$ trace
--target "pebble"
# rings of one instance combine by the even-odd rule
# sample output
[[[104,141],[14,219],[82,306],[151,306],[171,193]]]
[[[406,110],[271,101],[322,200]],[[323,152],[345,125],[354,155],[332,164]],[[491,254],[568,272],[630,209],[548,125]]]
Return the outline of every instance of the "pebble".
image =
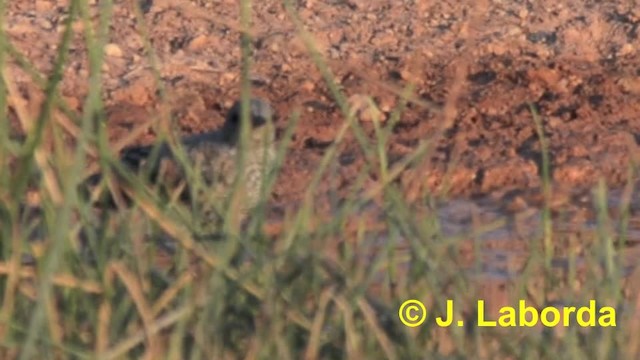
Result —
[[[200,50],[204,48],[207,45],[208,41],[208,36],[204,35],[199,35],[195,37],[189,42],[188,49],[191,50]]]
[[[361,94],[355,94],[348,98],[349,105],[351,109],[350,111],[361,121],[368,122],[376,120],[381,122],[386,120],[386,116],[381,112],[375,104],[375,101],[373,104],[369,101],[369,97],[365,95]]]
[[[123,52],[121,48],[116,44],[112,43],[105,45],[104,49],[105,55],[109,56],[110,57],[121,57],[123,56]]]

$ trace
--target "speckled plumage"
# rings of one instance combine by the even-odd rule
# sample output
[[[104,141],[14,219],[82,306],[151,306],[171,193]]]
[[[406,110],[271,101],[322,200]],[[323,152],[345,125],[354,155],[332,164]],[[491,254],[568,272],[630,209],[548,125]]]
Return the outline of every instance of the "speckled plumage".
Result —
[[[182,138],[181,142],[187,160],[195,172],[196,178],[191,181],[185,193],[191,202],[205,222],[220,220],[220,209],[224,207],[232,191],[237,174],[241,124],[241,104],[238,100],[229,111],[222,129]],[[244,160],[244,172],[240,190],[241,198],[237,209],[241,218],[258,203],[264,179],[275,158],[274,131],[271,119],[273,114],[270,104],[264,100],[255,98],[250,100],[249,121],[250,129],[247,139]],[[187,171],[176,158],[168,144],[162,144],[153,160],[151,158],[153,146],[131,147],[122,151],[121,159],[128,167],[137,172],[149,174],[151,182],[156,183],[168,189],[174,189],[187,181]]]

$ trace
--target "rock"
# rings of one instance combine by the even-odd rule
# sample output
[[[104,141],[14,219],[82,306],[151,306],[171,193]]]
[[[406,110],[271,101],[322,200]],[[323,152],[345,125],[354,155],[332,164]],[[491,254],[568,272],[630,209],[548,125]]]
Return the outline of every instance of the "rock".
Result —
[[[104,50],[106,56],[111,57],[121,57],[123,56],[123,52],[121,48],[116,44],[112,43],[108,43],[110,44],[105,45]]]
[[[208,36],[204,35],[199,35],[195,37],[189,42],[188,49],[193,51],[194,50],[200,50],[204,48],[205,48],[208,43]]]
[[[363,121],[378,121],[383,122],[386,120],[386,116],[380,111],[373,100],[368,96],[360,94],[355,94],[348,99],[348,103],[350,107],[350,112],[355,115],[358,120]]]

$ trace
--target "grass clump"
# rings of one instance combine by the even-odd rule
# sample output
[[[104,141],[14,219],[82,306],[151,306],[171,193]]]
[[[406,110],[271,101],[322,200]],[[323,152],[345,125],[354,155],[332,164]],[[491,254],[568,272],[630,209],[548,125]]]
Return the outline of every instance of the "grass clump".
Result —
[[[485,278],[482,260],[488,251],[481,239],[485,233],[505,224],[505,219],[477,226],[473,231],[455,236],[444,235],[437,206],[443,200],[425,192],[416,204],[407,202],[397,181],[407,169],[418,168],[438,138],[427,139],[405,158],[391,164],[385,152],[390,133],[413,94],[411,85],[402,91],[400,104],[386,125],[374,118],[374,138],[367,137],[314,45],[312,35],[305,33],[290,2],[284,4],[346,119],[332,144],[326,149],[298,210],[288,216],[277,235],[266,232],[267,208],[264,202],[255,209],[246,226],[225,224],[222,235],[214,241],[197,241],[189,229],[190,209],[173,198],[162,199],[146,183],[120,165],[106,138],[100,74],[113,4],[102,1],[96,31],[89,19],[87,1],[72,0],[52,71],[47,77],[37,73],[0,30],[0,166],[0,358],[196,359],[243,358],[344,358],[393,359],[435,357],[528,358],[582,357],[601,358],[638,357],[637,320],[630,311],[638,300],[624,295],[628,281],[607,224],[605,185],[596,189],[600,228],[580,239],[553,233],[549,210],[545,209],[544,234],[530,240],[521,271],[500,283]],[[537,308],[560,304],[580,306],[595,298],[600,306],[610,306],[618,310],[617,327],[544,327],[488,328],[478,327],[477,299],[515,306],[521,298]],[[355,179],[347,197],[334,201],[331,218],[322,218],[315,207],[320,186],[336,169],[338,148],[351,132],[367,161],[360,177]],[[89,90],[80,114],[72,113],[60,98],[59,86],[69,50],[72,22],[83,21],[90,69]],[[105,210],[79,191],[91,156],[106,175],[125,179],[130,207]],[[32,111],[26,106],[8,69],[10,61],[32,75],[34,83],[44,95],[41,106]],[[407,299],[418,299],[426,304],[429,314],[422,326],[410,329],[399,322],[398,309]],[[274,171],[269,173],[263,191],[265,200],[273,187],[300,114],[293,113],[281,138]],[[242,36],[243,61],[241,94],[246,101],[249,97],[250,41],[247,30]],[[447,313],[446,300],[454,300],[456,318],[465,321],[465,326],[438,327],[433,319]],[[543,146],[545,197],[549,198],[548,150],[542,133],[543,120],[532,110]],[[59,117],[68,118],[78,130],[71,142],[64,139]],[[24,138],[10,136],[9,106],[20,121]],[[249,29],[250,2],[241,1],[241,27]],[[492,298],[492,285],[509,286],[508,300]],[[362,190],[367,174],[376,174],[378,185]],[[373,227],[368,220],[376,199],[380,199]],[[553,267],[553,260],[566,260],[566,268]],[[154,53],[147,42],[151,64]],[[577,252],[584,265],[577,267]],[[158,143],[170,135],[160,134]],[[97,191],[110,192],[106,185]]]

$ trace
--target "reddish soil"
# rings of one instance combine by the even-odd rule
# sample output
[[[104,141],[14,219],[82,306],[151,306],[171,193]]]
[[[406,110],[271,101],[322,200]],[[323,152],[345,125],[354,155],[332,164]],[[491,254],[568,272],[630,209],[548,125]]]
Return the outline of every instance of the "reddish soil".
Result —
[[[364,103],[360,94],[374,98],[384,120],[390,121],[405,86],[414,85],[414,94],[394,127],[385,149],[392,164],[412,153],[423,139],[435,141],[426,161],[399,175],[399,182],[410,200],[432,191],[457,196],[490,194],[507,195],[517,209],[523,193],[539,194],[542,151],[529,103],[534,105],[540,113],[550,153],[551,176],[557,189],[588,189],[600,176],[616,187],[624,183],[640,137],[640,64],[638,35],[640,9],[625,1],[453,1],[296,1],[296,11],[343,93],[354,102]],[[130,0],[114,2],[102,74],[103,95],[110,139],[115,143],[139,124],[168,107],[180,133],[195,133],[220,126],[224,113],[239,93],[240,74],[239,13],[237,1],[215,0],[139,0],[142,12],[138,18]],[[326,148],[332,143],[345,118],[304,45],[292,17],[278,1],[254,1],[251,81],[254,93],[270,99],[278,113],[277,125],[281,133],[295,109],[302,114],[273,198],[276,204],[296,204],[301,198]],[[5,27],[12,45],[45,75],[51,72],[67,12],[66,1],[9,1]],[[74,22],[74,38],[60,91],[72,109],[80,110],[88,90],[88,63],[82,20]],[[323,188],[346,191],[361,172],[366,161],[351,131],[339,148],[339,164]],[[357,119],[372,142],[376,132],[369,112],[361,111]],[[14,80],[22,90],[34,81],[10,60]],[[151,142],[156,133],[151,128],[134,139],[135,143]],[[93,25],[98,26],[98,10],[95,4],[89,8]],[[380,179],[373,169],[364,185],[371,186]]]
[[[489,221],[515,213],[510,223],[484,235],[483,267],[479,286],[491,309],[505,303],[511,284],[509,278],[523,267],[533,240],[540,237],[542,147],[530,105],[538,110],[549,151],[554,214],[564,213],[584,224],[594,218],[589,189],[602,177],[611,187],[621,187],[629,178],[629,165],[638,162],[640,135],[640,8],[631,1],[564,0],[517,1],[489,0],[448,1],[404,0],[297,0],[294,11],[311,36],[338,87],[359,111],[356,119],[370,142],[376,143],[374,119],[378,114],[392,130],[385,149],[392,167],[414,152],[424,140],[431,144],[427,158],[399,174],[397,181],[408,200],[416,203],[425,194],[453,197],[439,213],[443,232],[454,234],[478,224],[477,218]],[[239,95],[241,56],[238,0],[114,0],[101,80],[108,135],[114,146],[130,136],[132,143],[150,143],[156,136],[158,121],[136,133],[150,119],[172,118],[177,133],[196,133],[219,127],[226,111]],[[279,135],[286,128],[291,114],[298,110],[301,116],[272,198],[273,207],[296,206],[303,197],[315,170],[346,120],[299,34],[294,17],[276,0],[255,0],[252,8],[252,92],[270,100],[276,110]],[[69,0],[9,0],[4,27],[11,45],[41,73],[50,75],[63,31]],[[319,200],[347,195],[363,173],[365,192],[381,182],[377,166],[365,173],[366,158],[353,132],[349,131],[339,146],[335,162],[321,186]],[[83,21],[73,22],[74,36],[59,91],[71,109],[81,112],[89,87],[89,73]],[[557,222],[554,240],[560,257],[571,251],[582,257],[584,245],[598,236]],[[32,77],[10,55],[8,71],[26,101],[37,104]],[[640,195],[614,192],[612,209],[631,201],[631,215],[637,217]],[[459,264],[474,264],[475,240],[461,244],[460,255],[452,260]],[[390,124],[407,86],[414,90],[396,123]],[[357,219],[354,234],[365,220],[368,230],[380,224],[376,212]],[[89,10],[94,33],[104,8],[99,13],[95,0],[90,0]],[[640,221],[632,221],[627,229],[629,240],[640,242]],[[637,272],[638,246],[621,258]],[[380,112],[367,110],[365,96],[372,96]],[[322,209],[328,209],[330,201],[318,201]],[[322,243],[323,251],[339,245]],[[382,234],[380,243],[391,238]],[[140,3],[139,14],[132,6]]]

